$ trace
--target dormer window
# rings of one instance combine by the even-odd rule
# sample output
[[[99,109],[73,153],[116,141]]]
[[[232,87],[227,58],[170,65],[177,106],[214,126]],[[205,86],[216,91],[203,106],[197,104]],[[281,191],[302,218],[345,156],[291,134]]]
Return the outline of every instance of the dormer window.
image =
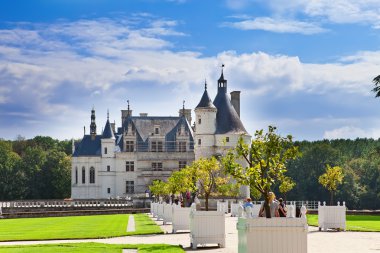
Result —
[[[159,133],[159,128],[156,127],[155,130],[155,134],[158,135]]]
[[[229,142],[229,137],[226,137],[226,142]]]

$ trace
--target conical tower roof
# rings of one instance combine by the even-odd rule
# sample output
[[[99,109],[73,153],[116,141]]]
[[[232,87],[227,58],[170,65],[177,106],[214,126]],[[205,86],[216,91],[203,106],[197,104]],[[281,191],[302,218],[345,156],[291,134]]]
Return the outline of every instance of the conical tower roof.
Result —
[[[199,103],[196,107],[195,109],[200,108],[215,108],[214,104],[212,102],[212,100],[211,100],[207,91],[207,84],[205,81],[205,90]]]
[[[107,121],[105,126],[104,129],[102,136],[102,138],[104,138],[115,139],[115,138],[111,125],[109,121],[109,113],[107,113]]]

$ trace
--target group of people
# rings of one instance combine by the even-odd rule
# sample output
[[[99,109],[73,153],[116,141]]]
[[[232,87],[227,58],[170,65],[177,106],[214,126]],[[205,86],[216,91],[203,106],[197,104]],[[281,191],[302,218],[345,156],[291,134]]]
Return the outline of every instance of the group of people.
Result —
[[[269,197],[269,205],[270,209],[271,217],[286,217],[287,215],[287,209],[285,203],[281,197],[277,200],[275,195],[273,192],[269,192],[268,199]],[[249,207],[253,208],[253,204],[251,198],[247,198],[243,206],[245,210],[248,206]],[[262,203],[259,213],[259,217],[266,217],[264,205],[264,203]]]

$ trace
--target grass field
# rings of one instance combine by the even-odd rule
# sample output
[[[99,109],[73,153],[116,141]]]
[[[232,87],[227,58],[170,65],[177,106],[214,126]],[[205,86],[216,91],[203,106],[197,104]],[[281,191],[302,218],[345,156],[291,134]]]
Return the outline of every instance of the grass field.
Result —
[[[346,230],[351,231],[373,232],[380,232],[380,216],[360,215],[347,215],[346,218]],[[309,225],[314,226],[318,226],[318,215],[312,215],[308,214],[307,216],[308,222]]]
[[[90,243],[76,243],[72,244],[45,244],[37,245],[19,246],[21,245],[13,246],[4,246],[0,247],[0,253],[49,253],[53,252],[62,253],[121,253],[123,249],[138,249],[138,253],[182,253],[185,251],[178,246],[160,244],[144,245],[143,244],[137,245],[126,245],[112,244]]]
[[[65,239],[104,238],[138,234],[151,234],[164,233],[146,214],[134,214],[135,220],[136,232],[126,232],[129,215],[125,214],[118,214],[116,215],[77,216],[61,217],[33,218],[9,219],[0,219],[0,241],[38,240]]]

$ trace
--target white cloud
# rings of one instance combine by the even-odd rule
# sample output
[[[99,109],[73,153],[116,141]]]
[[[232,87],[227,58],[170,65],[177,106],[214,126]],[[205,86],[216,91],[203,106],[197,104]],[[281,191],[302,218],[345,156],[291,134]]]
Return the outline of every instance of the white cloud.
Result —
[[[333,1],[329,0],[300,0],[288,1],[285,5],[282,0],[273,0],[264,2],[269,5],[276,14],[284,16],[300,14],[330,22],[340,24],[351,24],[355,23],[368,24],[375,28],[380,28],[380,1],[376,0],[363,0],[359,1],[355,0],[337,0]]]
[[[369,132],[357,127],[349,126],[343,126],[343,127],[327,131],[325,131],[323,138],[328,139],[352,139],[370,137],[376,137],[372,135],[374,134]],[[378,134],[377,137],[379,136]]]
[[[327,30],[322,28],[317,24],[299,21],[282,19],[276,19],[268,17],[257,17],[259,18],[245,20],[236,22],[230,22],[224,23],[224,25],[243,30],[261,30],[279,33],[296,33],[308,35],[326,32]]]

